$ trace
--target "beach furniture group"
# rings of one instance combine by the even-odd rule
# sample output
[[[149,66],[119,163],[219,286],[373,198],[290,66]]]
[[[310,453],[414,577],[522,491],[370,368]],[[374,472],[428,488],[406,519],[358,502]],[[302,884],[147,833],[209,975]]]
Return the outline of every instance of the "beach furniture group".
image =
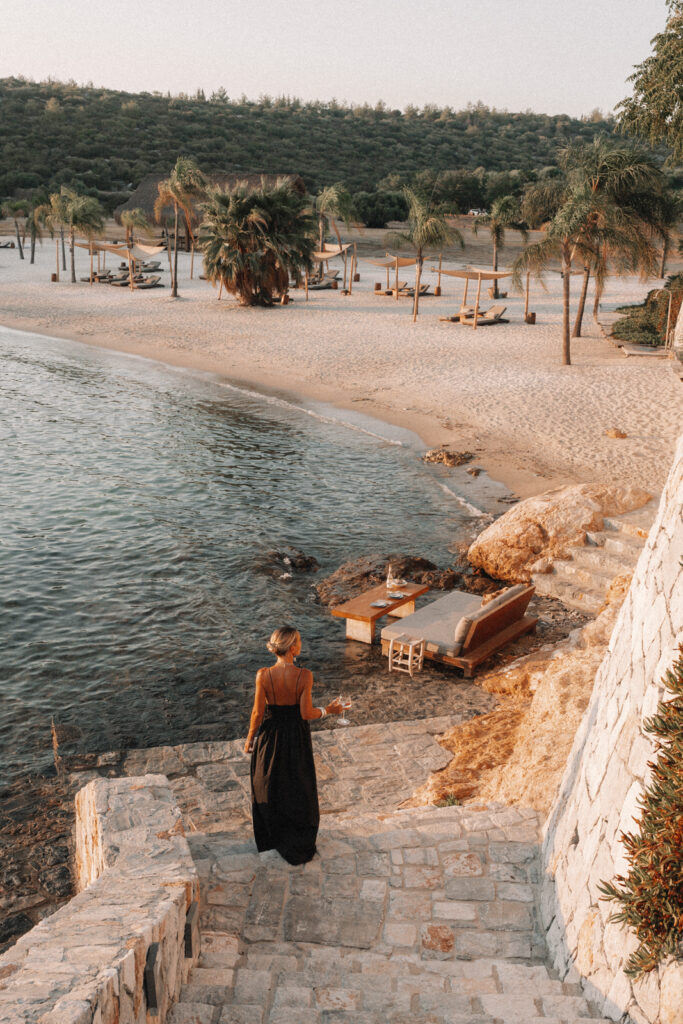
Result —
[[[394,620],[381,629],[382,653],[388,657],[389,670],[405,671],[412,675],[421,669],[425,658],[461,669],[465,677],[471,677],[478,666],[507,644],[536,629],[538,619],[526,613],[535,588],[523,583],[506,589],[487,602],[485,598],[465,591],[453,590],[415,612],[415,598],[427,592],[429,588],[420,584],[406,583],[401,586],[400,595],[392,596],[383,583],[361,595],[332,609],[332,615],[346,619],[346,637],[370,644],[374,642],[376,622],[386,614]]]

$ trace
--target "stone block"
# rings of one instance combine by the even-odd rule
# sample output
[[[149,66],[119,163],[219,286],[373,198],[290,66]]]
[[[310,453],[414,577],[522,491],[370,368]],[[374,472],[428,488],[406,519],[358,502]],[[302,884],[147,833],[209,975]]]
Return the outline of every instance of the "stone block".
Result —
[[[286,1007],[302,1007],[307,1008],[312,1006],[313,1000],[313,991],[308,987],[298,986],[294,984],[279,985],[276,990],[273,1005],[275,1008]]]
[[[484,1013],[491,1017],[498,1018],[506,1022],[514,1017],[526,1020],[540,1016],[534,998],[529,995],[506,993],[497,995],[483,994],[480,998]]]
[[[431,922],[423,925],[421,931],[421,948],[423,957],[442,959],[451,957],[455,946],[455,936],[452,928],[442,923]]]
[[[405,864],[402,875],[403,883],[406,889],[434,890],[440,888],[443,884],[443,878],[440,866],[418,865],[411,865]]]
[[[386,922],[383,933],[385,942],[391,945],[413,948],[417,940],[417,929],[414,925],[400,922]]]
[[[418,892],[392,891],[389,898],[388,919],[395,921],[403,921],[414,922],[420,919],[425,919],[431,916],[431,900],[428,894]]]
[[[468,852],[450,851],[446,851],[441,853],[441,859],[444,870],[444,873],[447,878],[453,876],[466,876],[470,877],[483,875],[484,871],[481,859],[476,853]]]
[[[496,929],[517,931],[528,930],[532,927],[532,915],[527,903],[511,902],[498,900],[494,902],[485,902],[481,904],[480,915],[482,922],[487,929],[496,930]]]
[[[477,907],[482,905],[480,903],[454,900],[440,900],[434,902],[432,912],[434,918],[443,919],[454,922],[475,922],[477,919]]]
[[[246,968],[241,968],[235,971],[234,994],[234,1002],[238,1004],[259,1004],[264,1003],[271,987],[271,975],[269,971],[257,970],[250,970]],[[230,1001],[226,998],[224,1002]]]
[[[315,993],[316,1007],[320,1010],[330,1010],[352,1012],[359,1011],[361,1003],[361,992],[356,989],[349,989],[337,987],[326,987],[317,989]]]
[[[220,1016],[221,1010],[220,1006],[195,1003],[176,1003],[171,1009],[166,1019],[167,1024],[217,1024]]]
[[[275,940],[280,936],[286,889],[286,878],[281,875],[275,876],[264,874],[256,878],[253,886],[246,914],[243,933],[246,940],[250,942]]]
[[[445,887],[446,896],[451,899],[465,901],[491,901],[495,899],[495,884],[490,878],[484,878],[457,877],[447,879]]]
[[[263,1024],[264,1020],[264,1011],[261,1005],[255,1005],[229,1006],[223,1007],[218,1024]]]

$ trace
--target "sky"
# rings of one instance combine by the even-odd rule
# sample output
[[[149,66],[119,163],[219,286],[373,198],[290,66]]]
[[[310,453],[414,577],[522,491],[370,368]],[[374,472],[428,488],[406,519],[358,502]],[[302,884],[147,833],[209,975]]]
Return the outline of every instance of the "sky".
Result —
[[[230,97],[270,95],[375,104],[380,99],[393,109],[432,104],[459,109],[479,101],[499,109],[579,116],[600,107],[606,114],[629,93],[628,74],[651,53],[650,40],[666,24],[666,0],[338,0],[126,0],[0,0],[0,77],[19,75],[40,81],[50,77],[129,91],[211,92],[223,86]]]

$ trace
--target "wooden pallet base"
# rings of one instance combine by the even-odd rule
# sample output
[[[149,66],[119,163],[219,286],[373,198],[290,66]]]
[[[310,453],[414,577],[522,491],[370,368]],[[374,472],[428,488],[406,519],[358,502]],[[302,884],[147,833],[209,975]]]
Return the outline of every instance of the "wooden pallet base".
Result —
[[[507,644],[530,632],[535,632],[538,620],[530,615],[518,620],[476,647],[459,656],[446,655],[431,651],[425,646],[424,657],[439,663],[461,668],[465,678],[472,678],[475,668],[486,660],[494,653]],[[389,649],[389,641],[382,639],[382,655],[388,655]]]

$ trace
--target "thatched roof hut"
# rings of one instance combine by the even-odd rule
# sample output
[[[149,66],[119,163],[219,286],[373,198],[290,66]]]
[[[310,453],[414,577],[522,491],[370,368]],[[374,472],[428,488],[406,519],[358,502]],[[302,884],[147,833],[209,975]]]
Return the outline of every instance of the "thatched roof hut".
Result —
[[[158,195],[158,185],[167,175],[157,173],[145,176],[126,202],[118,206],[114,211],[114,217],[117,223],[121,223],[120,219],[122,212],[140,208],[150,220],[154,221],[154,205]],[[273,185],[283,178],[290,180],[295,190],[303,195],[307,191],[302,178],[298,175],[286,174],[279,175],[254,173],[222,173],[220,174],[207,174],[206,178],[213,185],[217,185],[224,188],[228,186],[232,187],[239,182],[245,182],[256,187],[260,185],[263,179],[268,185]]]

